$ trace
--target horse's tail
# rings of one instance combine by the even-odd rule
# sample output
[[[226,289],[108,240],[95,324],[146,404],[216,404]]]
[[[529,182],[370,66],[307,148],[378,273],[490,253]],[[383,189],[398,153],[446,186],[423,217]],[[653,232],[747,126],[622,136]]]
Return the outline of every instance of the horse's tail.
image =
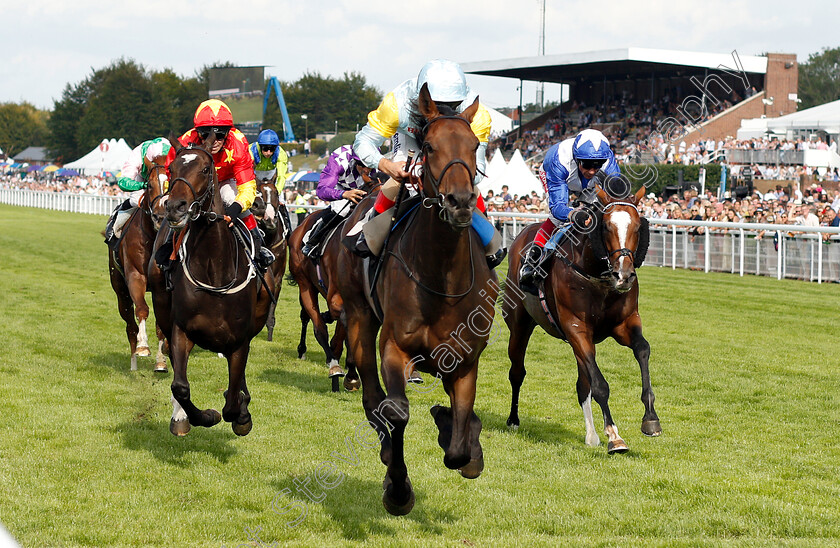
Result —
[[[298,284],[297,280],[294,277],[291,272],[287,272],[285,276],[285,280],[288,285],[293,286],[297,286]]]
[[[499,292],[497,296],[496,303],[497,305],[502,306],[504,303],[504,296],[506,291],[506,287],[508,282],[506,277],[499,283]]]

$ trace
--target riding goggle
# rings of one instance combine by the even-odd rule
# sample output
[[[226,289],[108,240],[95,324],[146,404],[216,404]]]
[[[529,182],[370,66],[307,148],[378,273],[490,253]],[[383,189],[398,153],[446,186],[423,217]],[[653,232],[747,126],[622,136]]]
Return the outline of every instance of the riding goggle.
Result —
[[[204,127],[195,129],[202,140],[208,139],[211,133],[215,133],[215,137],[217,141],[223,141],[226,137],[231,128]]]
[[[592,160],[578,160],[578,163],[581,168],[587,170],[596,169],[600,169],[607,160],[601,159],[594,159]]]
[[[260,149],[264,152],[272,153],[278,148],[274,145],[260,145]]]

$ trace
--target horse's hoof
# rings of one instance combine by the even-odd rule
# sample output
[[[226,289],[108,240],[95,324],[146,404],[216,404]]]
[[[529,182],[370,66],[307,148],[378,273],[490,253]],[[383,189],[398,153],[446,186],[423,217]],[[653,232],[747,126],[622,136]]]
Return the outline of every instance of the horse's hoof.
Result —
[[[354,392],[359,390],[361,385],[360,380],[358,379],[347,376],[344,380],[343,384],[345,389],[350,392]]]
[[[412,371],[408,378],[406,379],[407,383],[416,384],[423,384],[424,382],[423,378],[416,371]]]
[[[137,360],[137,356],[136,354],[132,354],[130,361],[130,370],[133,371],[137,371],[138,369]]]
[[[392,500],[389,495],[389,488],[392,486],[390,478],[386,477],[383,487],[384,488],[383,497],[383,504],[387,512],[392,515],[399,516],[406,515],[413,509],[415,502],[415,495],[410,480],[406,479],[406,484],[409,491],[409,498],[405,503],[400,504]]]
[[[143,357],[147,357],[151,355],[151,352],[148,346],[144,346],[142,347],[137,347],[135,354],[138,356]]]
[[[252,421],[249,420],[246,424],[241,424],[234,422],[232,424],[232,429],[234,433],[238,436],[244,436],[248,434],[251,430],[253,425]]]
[[[514,430],[518,429],[520,425],[518,418],[515,419],[511,417],[509,417],[506,422],[506,425],[510,428]]]
[[[170,432],[174,435],[180,437],[186,436],[190,430],[191,426],[188,420],[184,419],[185,420],[176,421],[173,419],[171,419],[170,424]]]
[[[272,342],[273,340],[273,332],[271,331],[270,330],[267,334],[267,340],[268,342]]]
[[[617,439],[619,440],[609,442],[607,450],[608,454],[620,454],[628,452],[629,448],[626,444],[622,439]]]
[[[207,422],[206,427],[211,427],[221,422],[222,418],[221,414],[217,410],[213,409],[205,410],[205,415],[207,418]]]
[[[484,468],[484,464],[483,457],[479,459],[471,459],[469,463],[465,466],[459,469],[460,474],[465,478],[470,479],[475,479],[479,477],[482,472]]]
[[[161,373],[166,373],[167,371],[167,366],[165,362],[159,362],[157,363],[156,363],[154,368],[154,372]]]
[[[328,376],[331,377],[341,377],[345,376],[345,372],[343,370],[340,365],[337,364],[332,366],[329,369]]]
[[[643,421],[642,425],[641,430],[643,434],[651,437],[655,437],[661,435],[662,431],[660,423],[658,420],[650,420],[648,421]]]

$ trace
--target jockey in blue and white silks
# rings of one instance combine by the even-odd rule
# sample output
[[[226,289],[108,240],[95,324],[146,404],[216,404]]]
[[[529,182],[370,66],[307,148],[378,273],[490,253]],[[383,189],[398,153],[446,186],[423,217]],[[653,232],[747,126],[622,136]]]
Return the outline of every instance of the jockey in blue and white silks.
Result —
[[[400,185],[399,181],[407,177],[404,166],[408,150],[420,151],[414,136],[422,129],[414,125],[418,120],[413,111],[422,86],[426,84],[432,100],[439,104],[445,104],[460,113],[471,106],[478,96],[468,86],[464,72],[458,64],[444,59],[433,59],[425,64],[416,78],[405,81],[386,95],[378,107],[368,115],[367,124],[358,132],[353,148],[363,163],[391,177],[382,187],[372,211],[371,216],[383,213],[394,205]],[[473,213],[472,227],[480,237],[491,268],[496,268],[507,252],[502,246],[501,236],[484,215],[485,207],[479,191],[478,196],[477,211]],[[479,142],[476,152],[477,171],[474,181],[476,185],[481,181],[486,162],[486,151],[491,128],[490,112],[481,103],[470,125]],[[388,229],[386,223],[380,221],[370,223],[359,236],[354,252],[364,256],[378,255],[379,251],[368,246],[364,233],[370,232],[379,233]],[[393,155],[389,158],[382,155],[379,148],[390,137]],[[354,235],[363,229],[361,222],[347,234]]]
[[[544,255],[543,250],[550,238],[557,228],[567,224],[572,209],[569,205],[569,191],[579,194],[590,187],[591,180],[600,169],[608,176],[620,176],[620,170],[608,140],[599,130],[585,129],[576,136],[549,147],[539,173],[544,189],[548,195],[549,217],[539,229],[520,271],[520,287],[529,292],[536,293],[536,278],[544,276],[545,272],[539,268]]]
[[[315,259],[313,255],[318,246],[329,231],[339,222],[351,213],[355,204],[367,194],[362,188],[371,181],[375,171],[363,164],[350,145],[346,145],[336,149],[332,152],[326,165],[320,175],[319,183],[316,190],[316,195],[321,199],[330,203],[329,207],[319,218],[303,240],[302,252],[309,257]]]

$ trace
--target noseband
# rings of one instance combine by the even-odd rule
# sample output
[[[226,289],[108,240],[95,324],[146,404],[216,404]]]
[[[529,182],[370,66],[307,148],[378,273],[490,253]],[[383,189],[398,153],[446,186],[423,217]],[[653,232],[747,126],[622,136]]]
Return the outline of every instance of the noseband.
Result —
[[[634,252],[627,248],[619,248],[608,253],[608,255],[602,258],[606,261],[608,270],[603,274],[610,275],[614,270],[611,260],[612,256],[618,254],[618,258],[625,257],[630,257],[631,262],[635,261]],[[632,203],[626,202],[611,202],[604,207],[603,213],[606,213],[609,208],[619,205],[631,207],[638,213],[638,207]]]
[[[211,169],[207,176],[207,182],[205,190],[201,197],[197,197],[197,194],[192,184],[186,179],[182,177],[178,177],[170,181],[169,189],[167,194],[170,194],[176,183],[183,182],[190,190],[193,196],[193,201],[188,208],[189,220],[194,221],[202,215],[207,215],[211,221],[222,217],[213,212],[208,212],[202,208],[214,191],[214,174],[215,176],[214,161],[212,155],[204,149],[191,144],[178,151],[176,155],[176,159],[181,155],[183,151],[194,151],[203,153],[209,158]]]
[[[158,178],[158,183],[160,192],[153,198],[147,200],[147,205],[146,212],[150,215],[152,215],[154,208],[156,202],[161,199],[164,194],[160,185],[160,181]],[[148,181],[151,181],[154,171],[160,169],[166,169],[166,165],[162,164],[153,164],[149,170]],[[147,190],[152,186],[147,184]]]

